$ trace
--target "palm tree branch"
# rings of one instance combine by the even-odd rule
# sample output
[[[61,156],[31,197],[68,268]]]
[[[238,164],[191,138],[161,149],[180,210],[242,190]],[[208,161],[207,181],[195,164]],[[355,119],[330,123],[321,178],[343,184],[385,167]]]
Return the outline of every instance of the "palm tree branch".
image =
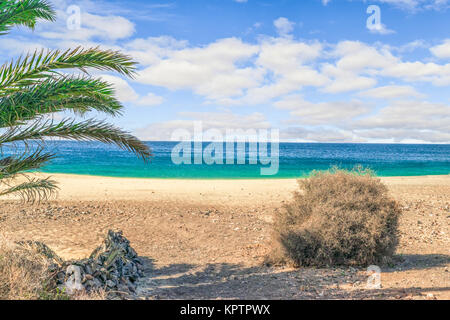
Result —
[[[6,34],[15,26],[25,26],[33,29],[38,19],[41,19],[51,21],[55,21],[56,13],[50,4],[44,0],[11,0],[7,1],[3,0],[0,3],[0,35]]]
[[[41,147],[31,154],[24,153],[18,157],[9,157],[0,159],[0,180],[5,179],[11,179],[22,173],[22,172],[41,168],[44,165],[49,161],[54,158],[54,155],[50,153],[45,153]]]
[[[14,91],[0,98],[0,128],[14,125],[18,122],[23,122],[34,118],[41,115],[69,110],[79,114],[83,114],[89,111],[95,110],[112,115],[119,115],[120,111],[123,107],[119,101],[114,97],[114,90],[110,84],[101,80],[82,77],[78,77],[62,76],[63,77],[50,78],[43,81],[38,85],[25,86]]]
[[[0,69],[0,94],[13,90],[19,87],[38,84],[43,79],[49,78],[59,70],[66,69],[78,69],[86,73],[86,68],[92,68],[105,71],[115,71],[125,76],[134,77],[136,63],[128,56],[117,51],[109,50],[102,50],[98,48],[83,49],[80,47],[65,51],[55,50],[44,53],[44,50],[38,51],[20,58],[15,62],[6,63]]]
[[[13,194],[17,194],[21,196],[23,200],[28,202],[37,200],[45,200],[54,195],[58,188],[55,181],[51,180],[48,178],[44,179],[34,178],[28,178],[27,181],[13,186],[7,184],[8,187],[0,191],[0,197],[3,196]]]
[[[148,146],[137,138],[130,134],[110,124],[104,122],[91,119],[80,122],[76,122],[72,120],[67,119],[55,124],[52,120],[42,121],[37,121],[26,127],[20,126],[12,127],[0,136],[0,145],[19,142],[26,142],[32,140],[42,140],[46,138],[57,138],[81,141],[97,141],[115,145],[123,149],[134,153],[145,161],[149,160],[151,156],[151,152]]]

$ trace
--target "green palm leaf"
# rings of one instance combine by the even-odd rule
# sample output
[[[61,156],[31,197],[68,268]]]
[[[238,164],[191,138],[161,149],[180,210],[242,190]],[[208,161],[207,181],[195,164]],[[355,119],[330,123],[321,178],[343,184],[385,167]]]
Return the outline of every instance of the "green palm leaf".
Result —
[[[54,138],[67,139],[81,141],[97,141],[115,145],[127,151],[133,152],[144,160],[148,160],[151,156],[149,148],[141,141],[132,135],[108,123],[91,119],[80,122],[76,122],[73,120],[67,119],[56,123],[52,120],[42,121],[37,121],[25,127],[21,126],[12,127],[2,135],[0,135],[0,145],[21,142],[25,143],[36,140],[44,141],[47,138]]]
[[[86,73],[88,68],[92,68],[105,71],[115,71],[123,75],[131,77],[134,76],[136,63],[128,56],[116,51],[110,50],[101,50],[97,48],[83,49],[79,47],[72,50],[70,49],[63,52],[59,50],[44,52],[44,50],[38,51],[20,58],[15,62],[13,61],[4,65],[0,69],[0,94],[25,86],[38,84],[42,80],[54,76],[58,70],[69,69],[78,69]]]
[[[38,19],[53,21],[55,20],[55,12],[49,3],[43,0],[22,0],[10,1],[0,0],[0,36],[8,33],[12,27],[21,25],[30,28],[34,28]]]
[[[151,156],[151,152],[148,146],[132,135],[108,123],[92,119],[77,122],[73,119],[68,119],[57,122],[48,119],[49,115],[60,112],[69,111],[76,115],[83,115],[91,111],[101,112],[112,116],[120,115],[124,106],[114,97],[114,89],[109,83],[90,77],[88,73],[89,68],[110,72],[116,72],[124,76],[133,77],[136,70],[136,63],[128,56],[117,51],[94,48],[84,49],[80,47],[63,51],[59,50],[37,51],[0,66],[0,156],[3,147],[25,145],[25,153],[0,159],[0,196],[11,194],[19,194],[26,201],[48,199],[57,189],[56,182],[49,179],[31,178],[26,174],[31,170],[39,169],[53,159],[54,155],[44,151],[46,139],[66,139],[84,141],[98,141],[115,145],[123,149],[134,153],[146,162]],[[15,26],[23,26],[33,28],[39,19],[54,21],[55,13],[49,3],[43,0],[0,0],[0,35],[8,33]],[[64,74],[65,70],[71,71],[75,69],[81,71],[86,76],[76,76]],[[38,149],[29,147],[31,141],[38,141]],[[25,182],[16,179],[20,176],[25,176]]]
[[[0,192],[0,197],[12,194],[17,194],[22,197],[23,200],[29,202],[33,202],[36,200],[46,200],[55,194],[58,188],[56,182],[48,178],[44,179],[34,178],[30,178],[28,177],[26,182],[20,183],[11,187],[9,184],[5,183],[8,187]]]
[[[43,149],[40,148],[31,154],[24,153],[17,157],[8,157],[0,160],[0,180],[5,179],[12,179],[16,177],[23,172],[40,168],[54,158],[54,154],[49,153],[45,153]]]
[[[38,116],[68,110],[81,115],[87,112],[94,110],[106,113],[112,115],[119,115],[122,108],[121,103],[113,96],[114,91],[109,83],[94,79],[83,77],[61,76],[62,77],[49,78],[42,81],[38,84],[21,87],[7,95],[0,98],[0,128],[23,123]]]

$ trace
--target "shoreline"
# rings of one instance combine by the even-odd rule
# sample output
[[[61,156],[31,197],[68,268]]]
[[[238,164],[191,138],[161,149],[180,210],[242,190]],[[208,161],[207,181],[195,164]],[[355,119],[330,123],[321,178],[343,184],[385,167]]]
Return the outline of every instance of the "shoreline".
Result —
[[[236,181],[247,180],[251,181],[266,180],[272,181],[273,180],[292,180],[305,179],[309,176],[291,177],[272,177],[268,176],[262,177],[263,176],[237,178],[217,177],[213,177],[209,178],[203,177],[198,178],[188,177],[185,178],[181,177],[146,177],[124,176],[119,176],[97,175],[92,174],[72,173],[53,173],[42,171],[38,172],[30,172],[30,174],[42,175],[51,176],[75,176],[95,178],[129,179],[150,180],[168,180],[199,181]],[[436,174],[414,175],[385,176],[374,175],[377,178],[383,179],[398,178],[410,178],[433,177],[450,177],[450,173],[446,174]]]
[[[78,201],[82,200],[89,201],[128,201],[182,202],[197,205],[216,205],[223,204],[243,206],[259,203],[279,204],[290,200],[293,192],[298,189],[297,179],[172,179],[107,177],[84,175],[34,173],[38,177],[50,177],[58,183],[59,190],[56,200]],[[425,176],[379,177],[388,187],[392,186],[399,187],[410,185],[421,186],[441,186],[446,187],[450,186],[450,175]],[[15,199],[7,197],[4,199]]]

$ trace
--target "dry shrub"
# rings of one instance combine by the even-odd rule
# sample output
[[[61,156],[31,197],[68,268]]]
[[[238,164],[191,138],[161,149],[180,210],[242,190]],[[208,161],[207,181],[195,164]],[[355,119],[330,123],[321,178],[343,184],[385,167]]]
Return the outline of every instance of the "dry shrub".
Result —
[[[316,172],[307,179],[299,180],[300,192],[295,192],[293,202],[286,205],[282,213],[275,218],[275,247],[268,262],[275,263],[291,263],[297,266],[366,265],[381,263],[393,255],[398,242],[398,221],[400,210],[396,202],[389,197],[387,187],[369,171],[358,168],[352,171],[334,169],[323,172]]]
[[[9,241],[0,235],[0,300],[105,300],[108,298],[106,292],[102,290],[95,291],[88,293],[83,292],[70,296],[59,290],[56,286],[55,276],[60,267],[64,264],[64,261],[60,258],[49,248],[44,243],[29,241],[17,243]]]
[[[13,243],[0,236],[0,300],[20,300],[39,299],[46,291],[51,277],[51,273],[49,269],[51,262],[47,257],[31,247],[24,246]]]

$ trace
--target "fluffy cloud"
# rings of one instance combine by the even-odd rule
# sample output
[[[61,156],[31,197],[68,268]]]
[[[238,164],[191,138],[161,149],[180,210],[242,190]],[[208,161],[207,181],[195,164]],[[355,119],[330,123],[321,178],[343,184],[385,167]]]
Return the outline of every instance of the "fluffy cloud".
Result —
[[[431,48],[430,50],[434,56],[438,57],[439,58],[450,58],[450,39],[446,39],[442,44]]]
[[[389,85],[391,86],[385,86],[379,87],[359,93],[359,96],[372,98],[383,99],[387,99],[411,97],[415,97],[419,98],[425,96],[417,92],[414,87],[410,86]]]
[[[163,58],[143,70],[141,70],[137,79],[141,83],[165,87],[172,90],[183,89],[192,89],[195,93],[205,96],[209,99],[217,99],[242,95],[245,89],[257,86],[260,81],[262,81],[264,74],[263,70],[255,67],[239,67],[237,64],[250,58],[258,52],[258,47],[244,43],[240,40],[235,38],[230,38],[217,41],[205,47],[191,48],[185,48],[178,50],[174,50],[168,53],[166,58]]]
[[[113,85],[115,91],[115,95],[119,101],[123,102],[123,103],[127,102],[142,106],[154,106],[162,104],[164,102],[164,98],[156,95],[152,93],[148,93],[147,95],[142,97],[131,87],[127,81],[122,78],[115,76],[105,74],[100,76],[101,79],[110,83]]]
[[[290,127],[285,129],[281,130],[280,134],[280,138],[282,141],[299,142],[321,142],[325,143],[362,142],[367,142],[367,140],[363,138],[357,136],[351,131],[347,130],[337,129],[323,128],[307,129],[303,127]]]
[[[277,31],[281,36],[285,36],[292,32],[294,28],[295,24],[295,23],[290,21],[286,18],[285,17],[281,17],[274,21],[274,25]]]
[[[135,28],[134,24],[124,17],[116,16],[102,16],[86,13],[82,13],[80,23],[81,21],[80,27],[73,30],[68,29],[66,25],[62,24],[54,31],[44,31],[40,32],[40,35],[45,38],[52,39],[75,40],[87,41],[93,38],[97,38],[109,40],[117,40],[127,38],[131,36],[135,32]]]
[[[129,102],[136,101],[139,97],[139,96],[135,91],[128,83],[127,81],[119,77],[110,75],[101,75],[100,77],[101,79],[110,83],[114,86],[115,94],[119,101],[124,102]]]
[[[332,81],[332,83],[323,89],[324,92],[333,93],[339,93],[360,90],[370,88],[376,85],[377,81],[373,78],[359,76],[353,75],[347,76],[341,76]]]
[[[386,25],[382,24],[380,24],[373,28],[371,28],[369,29],[371,33],[379,34],[384,35],[392,34],[396,32],[395,31],[387,28]]]
[[[435,103],[424,101],[397,101],[383,108],[377,113],[368,117],[361,119],[354,124],[354,127],[361,129],[375,128],[392,129],[397,129],[426,130],[432,128],[433,130],[445,132],[450,132],[450,106],[442,103]]]
[[[118,12],[117,8],[111,10],[107,9],[115,5],[108,3],[108,4],[96,2],[89,0],[80,0],[74,5],[71,1],[65,0],[52,0],[51,2],[54,7],[57,14],[57,20],[54,22],[49,22],[43,21],[38,24],[36,30],[38,35],[44,39],[64,41],[75,41],[79,45],[89,41],[106,41],[113,44],[116,40],[128,38],[134,34],[135,30],[135,24],[125,17],[112,13],[112,11]]]
[[[260,113],[242,114],[237,114],[230,112],[182,112],[178,114],[178,119],[162,122],[153,123],[145,127],[136,130],[136,134],[142,139],[152,141],[170,140],[180,129],[188,131],[193,136],[196,125],[201,124],[201,130],[204,132],[211,129],[219,130],[223,135],[228,130],[270,129],[271,125],[266,119],[264,115]]]
[[[137,100],[136,103],[137,104],[141,106],[154,106],[162,104],[165,100],[163,97],[156,95],[152,93],[148,93],[147,95]]]
[[[324,63],[322,66],[322,73],[333,79],[331,83],[323,89],[325,92],[336,93],[366,89],[376,85],[377,81],[376,76],[377,70],[382,69],[394,64],[398,61],[387,49],[379,49],[357,41],[343,41],[334,46],[333,50],[330,52],[330,56],[336,59],[336,63]]]
[[[403,100],[395,101],[375,112],[376,109],[372,106],[357,100],[349,102],[330,102],[314,103],[308,102],[299,96],[292,96],[276,103],[276,107],[289,110],[291,117],[289,124],[297,126],[285,128],[281,135],[282,139],[298,141],[341,142],[362,142],[367,141],[390,142],[419,142],[450,143],[450,106],[442,103],[434,103],[425,101]]]
[[[294,95],[286,98],[275,103],[275,106],[280,109],[285,109],[289,110],[291,116],[290,123],[294,123],[306,125],[332,125],[336,126],[350,123],[353,119],[367,114],[371,111],[371,107],[367,104],[357,100],[349,101],[324,102],[318,103],[312,103],[304,100],[301,96]]]
[[[327,83],[329,79],[318,71],[311,65],[321,56],[323,49],[323,45],[317,42],[309,43],[293,41],[292,39],[280,38],[270,38],[262,41],[259,46],[260,48],[258,57],[254,62],[259,69],[265,70],[265,75],[272,75],[271,80],[266,76],[263,82],[257,87],[249,88],[245,96],[241,98],[241,104],[253,104],[264,103],[273,99],[298,90],[305,86],[320,87]]]
[[[412,82],[428,82],[434,85],[439,86],[446,86],[450,84],[450,63],[443,65],[430,62],[426,63],[419,61],[412,62],[401,62],[392,65],[385,69],[381,71],[383,75],[388,76],[399,78],[405,81]]]
[[[252,104],[261,103],[292,91],[298,90],[303,86],[322,86],[328,81],[327,77],[321,74],[310,65],[321,55],[324,46],[317,42],[310,43],[300,42],[287,38],[265,38],[258,44],[250,44],[236,38],[219,40],[203,47],[190,47],[184,42],[177,41],[173,39],[139,39],[126,44],[127,51],[141,61],[147,62],[149,66],[140,71],[137,81],[146,84],[160,86],[173,90],[188,89],[213,101],[225,104]],[[267,82],[269,74],[273,76],[271,80]]]
[[[355,135],[357,135],[362,139],[369,141],[373,141],[389,143],[450,143],[450,133],[441,131],[429,130],[419,130],[397,129],[372,129],[370,130],[359,130],[355,131]]]

